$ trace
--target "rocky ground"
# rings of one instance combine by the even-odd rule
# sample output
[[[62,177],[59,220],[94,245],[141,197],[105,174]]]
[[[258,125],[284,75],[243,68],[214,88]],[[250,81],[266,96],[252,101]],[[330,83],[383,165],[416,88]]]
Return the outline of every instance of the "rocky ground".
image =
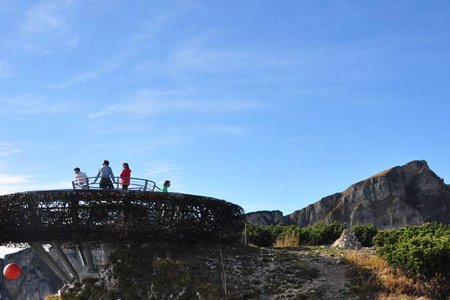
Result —
[[[239,266],[239,261],[246,261],[251,262],[252,266],[247,262],[247,268],[243,267],[248,273],[243,276],[237,276],[239,272],[230,273],[230,280],[231,288],[230,294],[237,299],[248,299],[247,297],[255,299],[353,299],[349,289],[350,285],[346,277],[346,267],[342,258],[339,254],[328,252],[319,251],[315,252],[305,248],[285,249],[276,248],[274,249],[260,249],[259,259],[254,260],[252,257],[228,257],[229,263],[238,263],[234,266]],[[239,294],[243,290],[252,291],[246,295]]]
[[[159,244],[145,247],[141,249],[121,249],[113,258],[115,262],[113,271],[109,270],[103,278],[92,286],[86,285],[67,289],[65,299],[74,299],[75,295],[95,299],[241,299],[359,299],[350,292],[350,283],[346,276],[346,266],[339,250],[321,248],[263,248],[238,246],[200,245],[196,244],[182,245]],[[105,286],[112,287],[116,292],[106,291]]]

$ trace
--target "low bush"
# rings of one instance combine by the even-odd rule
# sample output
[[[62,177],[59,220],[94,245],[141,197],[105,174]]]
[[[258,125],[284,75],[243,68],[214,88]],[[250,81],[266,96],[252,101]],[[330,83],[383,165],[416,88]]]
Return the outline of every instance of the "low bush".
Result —
[[[260,247],[268,247],[272,246],[275,242],[277,238],[277,237],[273,232],[269,226],[268,226],[247,225],[247,236],[249,243]]]
[[[339,238],[346,226],[338,222],[334,222],[329,224],[321,223],[315,224],[311,226],[307,227],[301,228],[300,235],[299,240],[300,238],[300,244],[305,245],[329,245]]]
[[[450,270],[450,226],[441,224],[432,223],[428,223],[421,226],[408,226],[404,228],[396,230],[385,230],[378,232],[374,239],[375,244],[377,247],[377,253],[383,257],[392,265],[401,269],[407,273],[415,277],[427,280],[435,278],[446,278],[450,279],[450,274],[448,270]]]
[[[376,235],[378,231],[376,227],[372,224],[363,224],[359,225],[356,225],[352,227],[352,231],[356,234],[355,235],[362,245],[364,247],[370,247],[374,246],[374,242],[373,239]]]
[[[345,227],[344,225],[336,222],[329,224],[321,223],[306,227],[300,227],[293,225],[288,226],[280,225],[261,226],[253,225],[247,225],[247,234],[249,243],[259,246],[264,247],[272,246],[276,241],[278,245],[284,244],[289,246],[308,245],[328,245],[333,243],[337,239],[338,239]]]

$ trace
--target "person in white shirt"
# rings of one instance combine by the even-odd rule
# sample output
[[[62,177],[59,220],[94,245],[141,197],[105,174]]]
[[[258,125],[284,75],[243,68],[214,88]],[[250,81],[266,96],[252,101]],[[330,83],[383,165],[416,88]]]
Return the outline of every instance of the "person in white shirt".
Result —
[[[75,169],[74,167],[75,177],[75,184],[81,188],[82,189],[87,189],[88,187],[88,179],[86,173],[82,172],[81,172],[80,168],[76,167]]]

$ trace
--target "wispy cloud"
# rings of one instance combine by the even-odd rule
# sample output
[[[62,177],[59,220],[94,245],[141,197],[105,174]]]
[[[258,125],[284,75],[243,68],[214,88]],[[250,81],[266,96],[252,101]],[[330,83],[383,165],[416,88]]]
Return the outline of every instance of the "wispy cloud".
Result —
[[[0,181],[2,184],[9,185],[21,184],[30,182],[30,178],[29,176],[19,175],[14,175],[10,174],[0,173]]]
[[[0,60],[0,78],[5,78],[11,76],[11,71],[8,65],[5,61]]]
[[[45,1],[37,4],[27,11],[25,20],[21,27],[22,31],[28,33],[40,33],[58,30],[66,26],[66,22],[65,18],[72,5],[75,2],[71,0],[54,0],[50,1]]]
[[[0,194],[5,194],[17,192],[22,191],[24,190],[24,186],[31,183],[31,176],[13,174],[5,173],[1,173],[0,171]]]
[[[169,180],[173,183],[172,188],[178,192],[185,192],[187,188],[185,184],[183,183],[182,172],[179,167],[175,165],[174,161],[165,161],[164,160],[145,164],[144,169],[145,167],[145,176],[148,176],[151,180],[155,181],[158,186],[162,188],[162,185],[165,180]]]
[[[71,188],[70,183],[66,182],[59,181],[55,182],[35,182],[36,177],[24,175],[17,175],[2,173],[0,173],[0,195],[5,194],[28,191],[46,190],[65,189]]]
[[[6,97],[0,97],[0,105],[2,108],[0,111],[0,115],[40,114],[45,113],[58,113],[64,111],[68,109],[68,105],[66,103],[56,102],[51,102],[44,98],[39,96],[27,95],[20,95],[22,96]]]
[[[276,70],[278,68],[286,68],[298,65],[298,58],[297,51],[293,50],[280,49],[273,45],[264,45],[264,47],[258,48],[235,45],[231,46],[221,41],[227,38],[222,32],[216,32],[210,31],[187,39],[180,43],[170,52],[168,62],[168,69],[176,73],[180,71],[184,72],[190,70],[211,73],[228,71],[233,70],[239,70],[240,74],[246,71],[254,71],[264,69]]]
[[[73,76],[61,82],[47,84],[46,87],[51,88],[55,88],[55,89],[59,88],[63,88],[71,86],[88,81],[89,80],[96,78],[100,76],[104,73],[105,73],[105,70],[96,70],[98,71],[93,71],[81,73]]]
[[[252,100],[234,99],[224,99],[216,98],[214,102],[210,99],[205,99],[205,95],[201,97],[197,96],[195,98],[191,95],[164,93],[140,92],[134,101],[112,105],[100,111],[90,113],[89,118],[94,119],[107,116],[111,114],[118,113],[130,115],[134,117],[145,117],[153,114],[169,112],[186,112],[209,113],[226,113],[242,111],[254,109],[263,107],[260,103]]]
[[[209,32],[197,36],[191,37],[181,42],[177,45],[169,52],[167,61],[165,66],[172,77],[180,79],[190,78],[186,74],[186,72],[198,72],[213,73],[224,72],[250,66],[262,66],[268,59],[254,59],[259,55],[253,51],[248,52],[238,47],[229,48],[219,42],[222,37],[220,33],[216,32]]]
[[[17,49],[30,53],[42,53],[47,54],[57,52],[64,52],[71,51],[79,46],[80,42],[76,29],[75,23],[80,4],[76,1],[70,0],[45,0],[37,3],[33,5],[25,12],[21,24],[17,26],[21,33],[13,43]]]
[[[160,16],[154,20],[143,22],[142,27],[138,30],[130,35],[120,43],[122,46],[115,50],[113,55],[99,59],[98,64],[95,68],[72,76],[59,82],[50,83],[46,85],[49,88],[64,88],[87,82],[114,71],[126,65],[129,60],[140,55],[142,53],[151,45],[150,41],[163,29],[166,23],[170,20],[169,15],[165,16]]]
[[[168,161],[161,161],[157,162],[147,163],[145,166],[146,171],[146,175],[148,175],[152,177],[163,177],[171,175],[178,172],[177,168],[170,162]]]
[[[12,146],[5,144],[0,144],[0,158],[3,159],[9,158],[22,152],[21,150],[13,146]],[[1,164],[0,166],[1,168]]]
[[[247,133],[247,129],[240,126],[236,126],[218,125],[212,125],[207,128],[207,131],[211,133],[228,135],[237,136],[243,135]]]

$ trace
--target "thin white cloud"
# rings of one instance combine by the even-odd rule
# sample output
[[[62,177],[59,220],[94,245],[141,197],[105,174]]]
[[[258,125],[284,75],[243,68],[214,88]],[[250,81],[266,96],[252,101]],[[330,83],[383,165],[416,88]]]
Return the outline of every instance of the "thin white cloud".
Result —
[[[3,185],[14,185],[19,184],[28,183],[30,182],[30,178],[29,176],[19,175],[13,175],[4,173],[0,173],[0,181],[2,184]]]
[[[75,85],[98,77],[101,76],[104,71],[102,70],[97,70],[99,71],[94,71],[81,73],[73,76],[69,78],[64,81],[57,83],[52,83],[45,85],[49,88],[63,88]]]
[[[148,175],[152,177],[161,177],[172,175],[175,173],[179,173],[178,172],[177,168],[173,166],[171,162],[165,161],[161,161],[157,162],[147,163],[145,166],[146,172],[145,170],[146,175]]]
[[[23,175],[13,175],[2,173],[0,173],[0,195],[28,191],[48,190],[67,189],[72,189],[70,182],[34,182],[35,177]]]
[[[4,144],[0,144],[0,158],[3,159],[9,158],[22,152],[21,150],[9,145]],[[1,164],[0,166],[1,168]]]
[[[48,101],[48,100],[39,96],[27,95],[20,95],[22,96],[6,97],[0,97],[0,107],[3,107],[0,111],[0,115],[10,115],[31,114],[54,113],[59,113],[65,111],[70,107],[65,103]]]
[[[45,0],[32,5],[29,9],[24,12],[23,19],[18,27],[21,34],[17,36],[16,40],[11,42],[15,51],[24,51],[27,53],[33,53],[48,54],[56,52],[68,52],[72,51],[79,46],[80,42],[77,31],[79,27],[76,22],[78,19],[79,9],[81,6],[81,1],[65,0]]]
[[[24,186],[25,186],[30,183],[31,183],[31,178],[30,176],[22,175],[17,175],[4,173],[0,173],[0,194],[7,194],[17,192],[24,191]]]
[[[172,147],[178,147],[187,143],[189,138],[184,135],[180,134],[176,129],[175,131],[171,131],[171,133],[157,138],[147,140],[136,145],[126,145],[124,148],[127,152],[132,153],[147,153],[154,150],[159,148]],[[118,131],[110,131],[116,134],[121,131],[120,130]]]
[[[247,133],[247,131],[245,128],[238,126],[217,125],[212,125],[207,128],[207,131],[211,133],[229,135],[237,136],[242,135]]]
[[[177,94],[152,93],[148,92],[140,92],[134,101],[111,105],[100,111],[90,113],[87,117],[94,119],[104,117],[116,113],[126,114],[135,117],[145,117],[153,114],[169,112],[185,112],[208,113],[226,113],[250,110],[263,107],[260,103],[252,100],[230,99],[224,99],[216,98],[214,102],[213,99],[204,99],[205,97]]]
[[[166,180],[170,180],[172,184],[172,190],[178,192],[186,192],[187,188],[183,181],[182,177],[182,173],[178,166],[177,166],[171,161],[155,161],[157,162],[148,163],[144,165],[145,171],[145,176],[154,181],[155,181],[157,186],[162,187],[163,182]]]
[[[248,48],[236,46],[224,46],[221,41],[223,37],[221,32],[215,32],[211,31],[197,36],[191,37],[181,43],[169,53],[168,65],[168,69],[172,71],[174,76],[183,77],[183,73],[187,71],[197,71],[211,73],[237,70],[241,73],[249,71],[255,76],[254,71],[268,69],[273,70],[290,68],[298,66],[298,51],[284,50],[279,49],[271,45],[266,45],[260,48]],[[261,75],[269,72],[263,72]]]
[[[45,182],[34,182],[34,180],[31,184],[27,185],[27,190],[49,190],[68,189],[72,189],[72,186],[70,181],[65,181]]]
[[[207,46],[208,42],[211,38],[211,34],[207,36],[203,36],[192,38],[178,46],[170,55],[169,64],[169,68],[174,69],[196,69],[209,72],[213,72],[217,70],[229,69],[234,67],[241,62],[248,61],[249,57],[245,58],[245,53],[236,49],[230,50],[219,48],[209,47]]]
[[[139,30],[129,36],[121,43],[122,47],[112,52],[114,55],[100,59],[98,65],[95,69],[79,73],[72,76],[59,82],[50,83],[46,85],[49,88],[64,88],[87,82],[93,79],[100,77],[126,65],[128,61],[144,52],[149,46],[152,39],[161,32],[165,25],[170,19],[168,15],[166,16],[161,16],[153,20],[145,22]],[[73,42],[79,45],[77,40]]]
[[[26,33],[40,33],[53,31],[57,30],[61,30],[66,24],[66,19],[67,13],[71,8],[71,6],[74,1],[70,0],[53,0],[51,1],[45,1],[37,4],[27,11],[25,20],[21,27],[22,31]]]

